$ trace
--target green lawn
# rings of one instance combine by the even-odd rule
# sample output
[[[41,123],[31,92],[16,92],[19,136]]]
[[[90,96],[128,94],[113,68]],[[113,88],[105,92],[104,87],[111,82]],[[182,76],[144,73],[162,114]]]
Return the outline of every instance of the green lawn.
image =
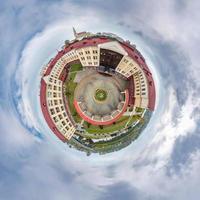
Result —
[[[82,69],[82,65],[80,64],[73,64],[70,69],[69,76],[65,84],[66,88],[66,96],[68,103],[71,115],[73,116],[74,120],[78,123],[80,123],[82,119],[78,114],[76,111],[76,110],[73,103],[74,99],[74,92],[77,85],[78,84],[74,82],[74,80],[76,75],[76,71],[80,71]],[[74,73],[71,73],[72,72]]]
[[[83,68],[81,64],[79,63],[77,64],[72,64],[70,70],[70,72],[81,71]]]
[[[136,107],[135,111],[138,112],[142,112],[146,109],[140,107]]]
[[[107,97],[107,92],[105,90],[101,89],[97,89],[95,93],[95,99],[98,101],[104,101]]]
[[[99,134],[100,137],[100,134],[107,133],[111,133],[117,130],[119,130],[125,127],[125,126],[129,119],[129,116],[123,116],[118,120],[117,120],[115,124],[107,125],[108,126],[103,126],[103,128],[102,130],[99,126],[91,125],[88,127],[87,124],[89,123],[85,122],[84,121],[84,126],[86,130],[88,133],[92,133]],[[133,123],[134,121],[138,120],[139,117],[137,116],[132,116],[130,122],[127,124],[129,125]]]
[[[143,119],[142,117],[142,121],[143,121],[141,124],[141,119],[139,125],[136,126],[129,130],[126,134],[115,138],[110,141],[107,142],[103,141],[97,142],[92,145],[93,148],[98,151],[102,153],[110,151],[109,152],[115,151],[116,149],[120,149],[128,145],[130,142],[135,140],[141,133],[143,129],[148,122],[150,118],[151,114],[152,113],[147,113]]]

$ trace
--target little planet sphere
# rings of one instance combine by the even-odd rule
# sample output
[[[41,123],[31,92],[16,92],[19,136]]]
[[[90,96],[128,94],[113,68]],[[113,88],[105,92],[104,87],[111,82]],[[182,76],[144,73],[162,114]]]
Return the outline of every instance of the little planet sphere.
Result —
[[[136,46],[112,33],[104,33],[77,32],[73,27],[74,36],[74,40],[66,40],[61,50],[42,68],[40,90],[40,102],[43,115],[48,126],[51,130],[60,140],[68,145],[68,146],[84,152],[88,155],[95,153],[104,154],[120,150],[126,147],[138,138],[147,125],[155,108],[156,95],[154,81],[151,72],[146,63],[144,58],[136,48]]]

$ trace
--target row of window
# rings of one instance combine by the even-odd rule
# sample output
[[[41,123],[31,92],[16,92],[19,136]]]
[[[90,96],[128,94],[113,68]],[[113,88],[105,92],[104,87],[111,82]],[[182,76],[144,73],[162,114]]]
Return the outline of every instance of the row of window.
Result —
[[[57,93],[59,92],[54,92],[48,91],[47,96],[49,98],[61,98],[62,97],[62,93],[61,92]]]
[[[49,107],[52,107],[62,104],[62,99],[61,98],[59,99],[48,99],[48,103]]]
[[[61,87],[62,83],[60,80],[53,78],[55,77],[50,77],[49,80],[50,85],[51,84],[60,85]]]
[[[50,90],[61,91],[62,87],[61,89],[61,86],[54,85],[50,84],[48,84],[47,88],[48,86],[48,90]]]
[[[90,51],[88,50],[83,51],[85,52],[85,54],[88,54],[86,55],[91,54],[98,54],[98,50],[94,50]],[[83,52],[79,52],[80,57],[81,56],[84,55],[84,53]]]
[[[47,89],[47,99],[49,110],[51,117],[56,125],[59,131],[69,139],[73,134],[75,130],[75,128],[69,119],[64,108],[64,105],[62,97],[61,87],[58,85],[48,84]],[[52,79],[53,83],[54,83],[53,77]],[[60,80],[59,82],[61,82]]]
[[[83,66],[87,66],[88,64],[89,66],[96,65],[94,66],[98,65],[99,61],[98,51],[97,47],[89,47],[85,48],[82,48],[77,50],[77,52],[79,56],[79,58]]]
[[[95,60],[99,59],[98,58],[98,56],[87,56],[85,57],[81,57],[81,60],[91,60],[93,58]]]
[[[51,72],[51,75],[53,75],[53,77],[58,78],[64,67],[68,62],[78,59],[78,57],[74,51],[70,51],[72,52],[69,52],[60,58],[54,66],[54,67]]]
[[[142,73],[142,71],[140,71],[135,74],[134,75],[135,85],[136,91],[136,95],[139,96],[139,95],[143,96],[147,95],[147,87],[145,83],[144,76]]]
[[[123,59],[119,64],[118,68],[118,72],[119,72],[126,76],[127,77],[128,77],[135,73],[139,70],[138,67],[136,67],[131,58],[127,59],[128,58],[123,58]]]

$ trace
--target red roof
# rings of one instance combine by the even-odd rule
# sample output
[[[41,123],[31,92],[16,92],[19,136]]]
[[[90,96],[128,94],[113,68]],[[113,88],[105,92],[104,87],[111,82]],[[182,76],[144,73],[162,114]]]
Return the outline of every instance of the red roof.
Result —
[[[134,105],[135,100],[134,95],[134,90],[135,86],[134,85],[133,77],[132,75],[129,79],[128,87],[129,93],[129,105],[132,105],[130,106]]]
[[[92,46],[97,46],[99,44],[111,41],[110,39],[103,37],[100,37],[96,38],[86,38],[80,41],[76,41],[76,42],[71,44],[64,49],[65,50],[58,51],[57,55],[51,60],[47,69],[44,76],[49,75],[53,67],[60,58],[65,54],[70,51],[74,49],[85,47]]]
[[[149,100],[148,107],[151,111],[153,111],[155,107],[156,94],[154,81],[151,74],[147,75],[146,75],[148,82],[148,90],[149,88],[148,96]]]
[[[55,57],[51,60],[47,69],[44,75],[44,76],[49,75],[53,67],[60,58],[64,55],[64,51],[62,49],[60,52],[59,50]]]
[[[156,96],[155,89],[154,81],[152,77],[152,75],[148,67],[145,62],[146,61],[140,57],[142,56],[138,54],[137,50],[136,50],[128,44],[126,43],[120,43],[127,52],[129,56],[133,58],[140,66],[145,73],[146,77],[148,81],[149,99],[149,102],[148,107],[150,110],[154,110],[155,104],[155,100]],[[65,54],[73,49],[75,49],[90,46],[95,46],[99,44],[111,41],[109,38],[102,37],[99,37],[95,38],[86,38],[80,41],[77,41],[73,43],[68,46],[63,50],[59,51],[55,57],[51,60],[47,69],[44,76],[49,75],[53,67],[58,60]],[[42,110],[44,117],[47,122],[47,123],[50,128],[54,133],[59,138],[65,143],[66,139],[59,131],[56,127],[52,119],[51,118],[47,108],[46,95],[46,84],[42,78],[41,82],[40,95],[40,101]],[[111,121],[101,124],[104,125],[112,123],[118,119],[123,113],[126,109],[128,103],[132,103],[130,100],[125,102],[126,106],[124,108],[123,112]],[[63,71],[60,77],[59,77],[62,81],[65,80],[65,79],[67,75],[67,71]],[[83,118],[86,117],[84,114]],[[75,105],[76,107],[76,103],[75,101]],[[91,120],[90,123],[92,123]],[[92,119],[87,119],[90,120]]]
[[[111,41],[109,38],[102,37],[99,37],[95,38],[86,38],[80,41],[77,41],[71,44],[64,49],[64,52],[67,53],[67,52],[72,50],[74,49],[86,47],[91,46],[97,46],[99,44]]]

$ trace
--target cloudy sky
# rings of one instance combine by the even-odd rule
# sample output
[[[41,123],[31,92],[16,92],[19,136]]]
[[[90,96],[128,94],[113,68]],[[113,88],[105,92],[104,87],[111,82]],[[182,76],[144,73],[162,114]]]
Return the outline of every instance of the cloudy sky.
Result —
[[[200,171],[200,86],[200,55],[200,25],[200,2],[196,0],[165,0],[161,1],[151,0],[109,0],[105,1],[91,0],[42,0],[0,0],[0,7],[0,136],[0,200],[45,200],[108,200],[194,200],[199,199]],[[41,68],[57,51],[66,39],[72,39],[72,29],[73,25],[79,31],[104,32],[113,32],[135,44],[145,57],[148,64],[152,71],[156,83],[157,95],[156,109],[148,126],[136,142],[121,151],[102,156],[96,155],[86,156],[85,154],[69,148],[61,142],[53,135],[44,121],[39,105],[39,84]]]

